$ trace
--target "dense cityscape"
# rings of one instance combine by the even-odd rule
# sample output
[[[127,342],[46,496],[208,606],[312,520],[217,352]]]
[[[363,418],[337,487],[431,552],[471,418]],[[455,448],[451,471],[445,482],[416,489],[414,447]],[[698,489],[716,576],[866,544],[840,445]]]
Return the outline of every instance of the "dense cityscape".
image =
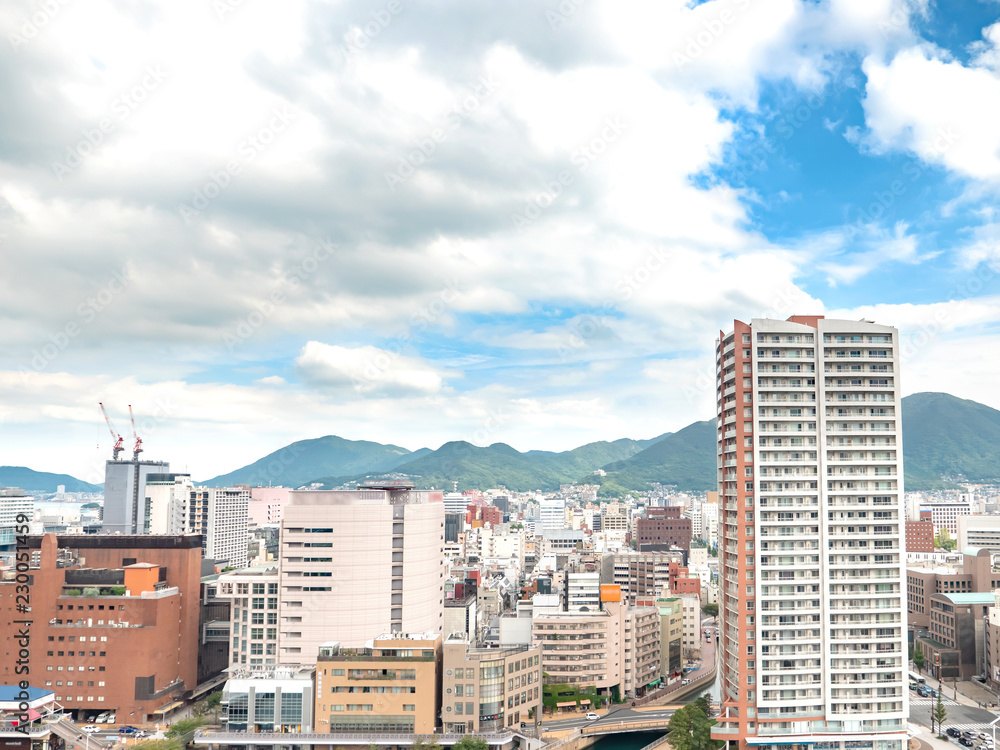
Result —
[[[25,750],[56,750],[68,742],[175,742],[164,733],[181,726],[194,746],[245,748],[405,747],[419,741],[466,748],[475,739],[497,748],[560,746],[610,734],[654,731],[676,746],[684,699],[703,699],[703,737],[767,747],[769,737],[822,736],[826,748],[855,747],[873,737],[884,750],[903,750],[909,722],[923,724],[935,697],[936,720],[965,711],[955,735],[989,729],[1000,681],[1000,573],[1000,487],[971,483],[933,493],[903,491],[899,332],[891,326],[807,316],[738,322],[717,340],[717,490],[700,493],[662,485],[616,498],[600,498],[600,484],[565,484],[551,492],[420,487],[420,478],[394,472],[345,487],[201,486],[163,461],[143,459],[143,439],[135,432],[131,458],[102,405],[114,446],[100,498],[59,491],[37,498],[19,488],[0,489],[4,570],[0,588],[8,618],[3,664],[8,735]]]

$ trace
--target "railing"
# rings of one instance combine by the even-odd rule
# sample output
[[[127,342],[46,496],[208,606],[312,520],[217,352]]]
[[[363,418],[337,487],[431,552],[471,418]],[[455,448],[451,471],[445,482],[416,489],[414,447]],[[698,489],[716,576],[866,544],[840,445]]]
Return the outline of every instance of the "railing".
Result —
[[[359,744],[363,742],[378,744],[414,744],[418,741],[437,743],[452,744],[470,735],[447,733],[436,734],[388,733],[345,732],[331,733],[260,733],[236,731],[219,732],[209,731],[196,731],[191,744],[249,744],[262,745],[266,744],[295,745],[309,744],[318,745]],[[507,744],[517,735],[512,731],[471,735],[486,740],[490,744]]]

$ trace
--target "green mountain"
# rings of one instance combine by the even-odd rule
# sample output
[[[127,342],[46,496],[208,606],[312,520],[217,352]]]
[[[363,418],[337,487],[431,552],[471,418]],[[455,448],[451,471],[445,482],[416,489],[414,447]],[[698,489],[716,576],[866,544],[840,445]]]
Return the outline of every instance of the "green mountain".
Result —
[[[608,475],[597,478],[602,487],[601,495],[617,495],[629,490],[648,490],[651,483],[676,485],[681,490],[713,490],[716,486],[716,432],[715,419],[694,423],[675,433],[670,434],[642,451],[627,459],[611,463],[602,467]]]
[[[484,489],[502,485],[514,491],[555,490],[561,484],[583,481],[580,477],[594,471],[609,462],[623,459],[636,454],[660,438],[641,441],[622,439],[611,442],[600,441],[563,452],[533,451],[522,453],[503,443],[498,443],[485,447],[478,447],[464,441],[447,442],[437,450],[395,467],[392,472],[411,475],[420,486],[450,489],[453,482],[458,482],[459,489],[479,488]],[[330,487],[361,480],[364,476],[331,476],[313,480]]]
[[[69,475],[40,472],[24,467],[0,466],[0,487],[18,487],[29,492],[56,493],[59,485],[65,485],[65,492],[102,492],[102,485],[91,484],[75,478]]]
[[[982,404],[943,393],[925,392],[911,395],[902,400],[902,417],[904,452],[905,490],[927,490],[955,487],[955,481],[982,482],[1000,482],[1000,412]]]
[[[235,484],[301,486],[314,481],[317,476],[348,475],[391,471],[400,463],[431,452],[425,448],[415,452],[396,446],[367,441],[354,441],[331,435],[324,437],[299,441],[286,446],[244,467],[199,483],[208,486],[231,486]]]

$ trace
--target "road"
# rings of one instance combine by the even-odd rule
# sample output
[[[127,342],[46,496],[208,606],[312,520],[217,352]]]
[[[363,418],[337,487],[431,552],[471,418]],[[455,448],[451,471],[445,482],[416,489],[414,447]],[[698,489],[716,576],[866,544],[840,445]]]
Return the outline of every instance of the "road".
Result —
[[[610,709],[606,714],[602,714],[600,719],[591,721],[579,716],[560,720],[543,722],[542,728],[544,732],[576,729],[585,726],[598,726],[602,724],[616,724],[621,721],[669,719],[674,712],[674,708],[645,711],[637,711],[625,706],[618,706]]]

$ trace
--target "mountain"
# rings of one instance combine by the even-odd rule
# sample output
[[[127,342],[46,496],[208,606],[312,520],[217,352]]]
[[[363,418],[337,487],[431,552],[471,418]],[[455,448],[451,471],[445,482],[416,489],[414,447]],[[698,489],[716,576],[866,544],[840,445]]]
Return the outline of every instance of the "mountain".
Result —
[[[457,481],[460,489],[478,488],[484,489],[502,485],[514,491],[555,490],[561,484],[583,481],[580,477],[594,471],[607,463],[633,456],[664,436],[647,440],[620,439],[612,442],[602,441],[587,444],[565,452],[533,451],[522,453],[503,443],[496,443],[487,447],[478,447],[464,441],[455,441],[444,444],[437,450],[396,466],[393,472],[414,476],[420,486],[432,486],[448,489]],[[336,486],[361,480],[364,476],[328,476],[314,481],[323,482],[325,486]]]
[[[954,487],[957,480],[979,483],[1000,481],[1000,411],[970,400],[961,399],[945,393],[924,392],[910,395],[902,400],[902,423],[904,435],[904,456],[905,490],[927,490]]]
[[[65,485],[65,492],[102,492],[102,485],[91,484],[75,478],[69,475],[40,472],[24,467],[0,466],[0,487],[17,487],[30,492],[51,493],[57,492],[59,485]]]
[[[651,483],[676,485],[681,490],[713,490],[716,485],[716,432],[715,419],[694,423],[675,433],[670,434],[629,458],[611,463],[602,467],[608,475],[597,478],[602,487],[601,495],[616,495],[628,490],[639,490],[648,489]]]
[[[367,441],[354,441],[331,435],[323,437],[294,442],[244,467],[199,483],[210,486],[231,486],[235,484],[300,486],[315,481],[316,477],[388,472],[392,470],[400,463],[430,453],[430,448],[412,451],[396,446]]]

